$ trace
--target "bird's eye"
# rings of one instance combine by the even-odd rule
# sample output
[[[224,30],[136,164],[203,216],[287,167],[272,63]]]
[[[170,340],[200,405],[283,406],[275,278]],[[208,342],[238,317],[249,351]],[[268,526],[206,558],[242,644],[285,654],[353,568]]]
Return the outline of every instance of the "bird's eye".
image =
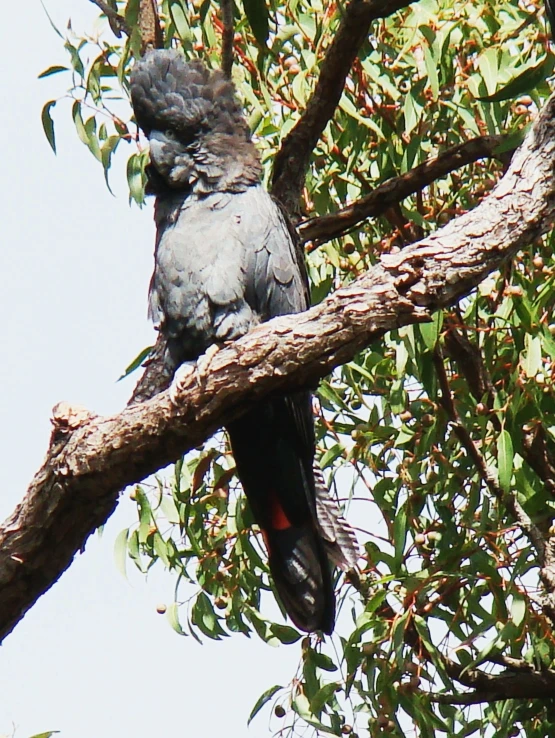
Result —
[[[167,129],[164,133],[165,137],[171,140],[176,140],[177,137],[176,136],[175,132],[171,129]]]

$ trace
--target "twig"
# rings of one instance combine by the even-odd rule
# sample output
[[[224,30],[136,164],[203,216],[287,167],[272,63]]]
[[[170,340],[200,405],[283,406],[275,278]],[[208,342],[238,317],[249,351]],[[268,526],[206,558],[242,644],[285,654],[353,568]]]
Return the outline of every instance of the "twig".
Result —
[[[484,458],[461,420],[455,407],[446,372],[443,357],[438,344],[433,353],[433,360],[441,390],[440,402],[451,422],[454,431],[465,449],[473,461],[480,476],[492,493],[509,511],[512,516],[526,534],[534,548],[541,562],[545,561],[545,541],[541,532],[524,510],[512,492],[505,492],[501,487],[495,475],[487,465]]]
[[[539,422],[524,426],[522,439],[525,459],[545,485],[550,494],[555,498],[555,460],[553,457],[548,445],[546,432],[543,426]]]
[[[462,694],[439,694],[418,690],[418,694],[424,696],[437,703],[467,705],[511,699],[533,699],[545,697],[552,698],[555,693],[555,670],[551,669],[536,670],[533,666],[521,660],[506,656],[492,655],[487,658],[488,662],[501,664],[508,668],[500,674],[489,674],[478,668],[466,668],[440,653],[436,651],[434,655],[436,660],[440,660],[447,674],[451,679],[474,691]],[[435,660],[422,641],[412,621],[410,621],[404,632],[404,641],[422,659],[433,664]],[[379,615],[387,620],[394,620],[398,615],[388,602],[384,602],[378,610]]]
[[[518,659],[502,654],[491,654],[486,658],[489,662],[501,665],[513,671],[518,671],[528,673],[534,672],[535,670],[532,664],[528,663],[523,659]]]
[[[88,0],[97,6],[106,16],[113,32],[117,38],[121,38],[122,32],[129,36],[131,32],[125,20],[125,18],[118,13],[116,8],[113,7],[108,3],[101,0]]]
[[[417,0],[350,0],[345,9],[343,18],[326,53],[315,89],[297,123],[284,140],[274,162],[272,193],[284,206],[291,217],[298,216],[300,199],[311,155],[324,129],[333,116],[342,94],[347,76],[362,44],[367,38],[372,21],[389,16],[400,9],[406,7]]]
[[[532,598],[555,625],[555,538],[550,537],[546,540],[539,529],[531,520],[512,493],[498,493],[492,490],[505,505],[533,544],[538,555],[539,575],[546,591],[539,599]],[[479,401],[485,400],[490,411],[494,403],[494,389],[479,352],[459,330],[459,326],[450,318],[445,342],[450,354],[455,360],[462,374],[466,379],[473,395]],[[555,465],[548,447],[545,432],[541,423],[523,429],[523,438],[522,451],[524,459],[536,473],[552,494],[555,488]],[[495,429],[499,432],[501,427],[497,417],[492,413],[490,420]]]
[[[459,312],[456,310],[444,319],[445,343],[448,357],[455,361],[460,372],[466,380],[472,395],[476,401],[484,403],[489,409],[493,408],[496,394],[488,371],[482,359],[482,354],[477,346],[472,343],[468,338],[464,324]],[[501,431],[501,425],[496,414],[490,414],[489,419],[496,431]]]
[[[418,192],[438,179],[461,167],[487,157],[496,157],[495,151],[505,139],[505,135],[481,136],[452,147],[401,176],[389,179],[364,197],[332,214],[306,220],[297,225],[302,242],[313,241],[318,245],[344,234],[368,218],[381,216],[391,207],[409,196]]]

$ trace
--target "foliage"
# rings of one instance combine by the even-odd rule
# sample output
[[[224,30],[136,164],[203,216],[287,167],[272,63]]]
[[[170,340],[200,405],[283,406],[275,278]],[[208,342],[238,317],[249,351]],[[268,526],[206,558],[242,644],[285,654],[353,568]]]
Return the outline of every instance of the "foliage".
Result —
[[[143,572],[159,564],[176,573],[175,598],[165,613],[178,634],[219,639],[237,632],[300,648],[300,665],[289,686],[270,686],[254,707],[251,719],[266,705],[274,705],[273,729],[290,736],[311,725],[317,733],[364,735],[434,735],[543,738],[555,730],[555,715],[549,702],[530,699],[492,701],[477,709],[436,698],[461,693],[475,669],[499,674],[512,661],[540,669],[553,665],[555,646],[551,623],[536,604],[539,560],[513,513],[512,494],[544,532],[551,526],[553,498],[541,468],[528,451],[529,440],[541,438],[547,458],[555,454],[555,401],[552,378],[555,360],[553,240],[533,244],[462,303],[425,326],[411,326],[386,336],[321,384],[318,394],[318,453],[322,467],[344,501],[352,499],[346,515],[359,529],[364,551],[361,576],[338,582],[341,613],[334,638],[305,637],[272,616],[265,554],[235,480],[233,461],[221,437],[176,465],[173,479],[134,489],[139,521],[119,537],[118,554],[123,566],[127,554]],[[515,0],[457,3],[452,0],[425,0],[374,24],[349,77],[338,109],[313,153],[305,191],[306,215],[327,214],[455,144],[476,136],[506,132],[513,146],[549,92],[546,80],[554,65],[539,18]],[[320,0],[241,0],[236,9],[234,76],[269,178],[274,154],[305,108],[345,6]],[[109,175],[114,154],[125,147],[130,198],[142,204],[146,152],[131,118],[126,83],[133,55],[138,53],[137,0],[116,4],[134,32],[117,40],[105,25],[96,35],[77,37],[71,30],[62,38],[69,60],[42,73],[66,75],[76,133]],[[385,254],[435,229],[479,203],[502,174],[502,163],[490,158],[458,170],[344,237],[308,250],[314,301],[360,274]],[[221,25],[218,3],[164,0],[159,5],[167,43],[180,44],[188,57],[200,56],[213,66],[220,65]],[[48,101],[42,115],[46,136],[54,149],[53,107],[60,101]],[[476,454],[494,481],[489,485],[477,465]],[[454,415],[445,400],[449,392],[454,401]]]

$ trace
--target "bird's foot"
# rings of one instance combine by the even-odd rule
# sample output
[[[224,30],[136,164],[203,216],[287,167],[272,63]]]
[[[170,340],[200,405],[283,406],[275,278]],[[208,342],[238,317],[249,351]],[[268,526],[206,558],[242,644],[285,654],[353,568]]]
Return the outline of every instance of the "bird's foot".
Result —
[[[210,368],[214,357],[220,350],[220,346],[216,344],[213,344],[208,347],[206,351],[197,361],[197,368],[199,375],[199,379],[202,384],[210,372]]]
[[[180,365],[175,372],[172,382],[169,389],[170,399],[173,404],[177,404],[177,398],[187,385],[192,374],[194,373],[198,363],[194,361],[187,361]]]

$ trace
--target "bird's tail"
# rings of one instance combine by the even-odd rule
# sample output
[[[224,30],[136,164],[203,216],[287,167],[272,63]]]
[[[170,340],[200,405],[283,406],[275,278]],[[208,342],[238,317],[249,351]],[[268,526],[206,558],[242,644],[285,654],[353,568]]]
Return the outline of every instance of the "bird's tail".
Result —
[[[329,634],[333,630],[335,618],[335,599],[329,563],[319,532],[311,522],[304,525],[293,525],[286,518],[281,508],[274,504],[274,519],[262,531],[269,557],[269,566],[275,586],[282,602],[290,618],[297,627],[305,632],[322,631]]]
[[[320,630],[326,633],[332,633],[335,616],[335,601],[331,569],[316,513],[314,481],[312,467],[314,449],[311,441],[312,415],[309,393],[300,393],[296,396],[276,398],[257,404],[251,411],[229,424],[227,428],[239,476],[255,519],[262,531],[268,552],[269,566],[277,592],[290,618],[299,629],[309,632]]]
[[[345,572],[355,568],[360,554],[360,550],[355,532],[344,517],[337,502],[331,494],[327,486],[322,472],[319,467],[315,464],[313,469],[315,486],[317,519],[328,557],[331,563]]]

